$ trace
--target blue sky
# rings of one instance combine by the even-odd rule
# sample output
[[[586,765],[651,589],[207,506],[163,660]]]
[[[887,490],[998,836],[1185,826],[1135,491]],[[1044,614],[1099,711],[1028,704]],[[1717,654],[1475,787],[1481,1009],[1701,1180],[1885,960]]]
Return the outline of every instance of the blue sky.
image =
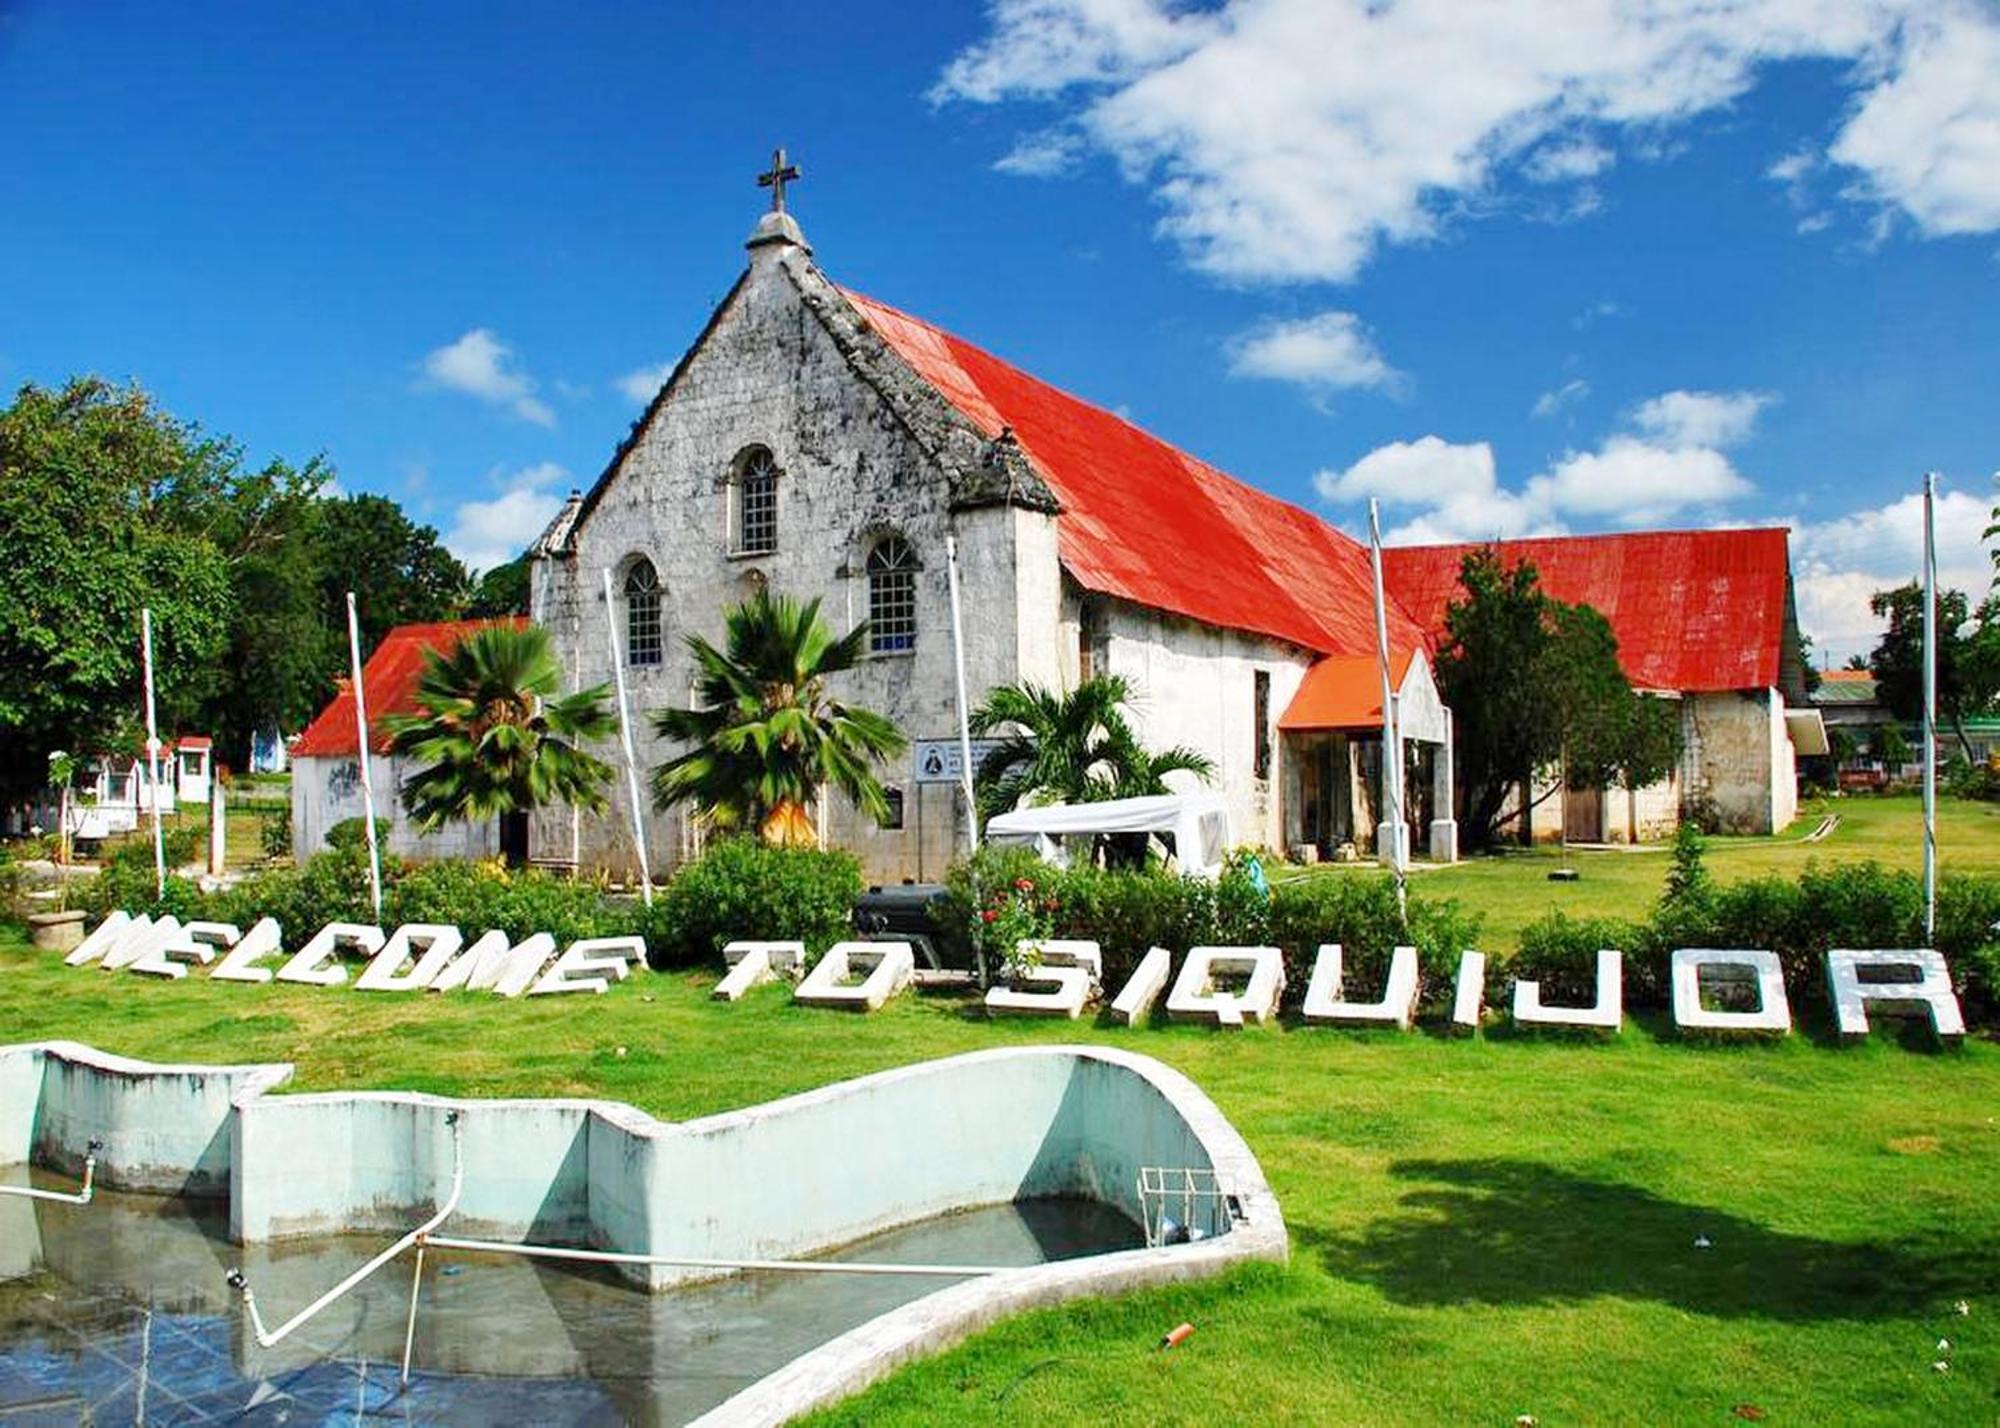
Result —
[[[1913,573],[1919,473],[1944,473],[1946,575],[1984,588],[1979,536],[2000,451],[2000,14],[1993,1],[1658,0],[1644,24],[1613,0],[1157,7],[1146,0],[1016,0],[985,6],[544,7],[496,4],[354,7],[0,3],[0,295],[0,384],[90,371],[141,381],[176,412],[241,439],[252,457],[328,455],[342,486],[401,498],[477,564],[524,544],[567,487],[592,481],[642,403],[647,374],[680,355],[743,264],[741,241],[765,200],[751,181],[780,141],[807,170],[792,205],[833,278],[931,319],[1355,531],[1371,494],[1399,539],[1778,521],[1792,523],[1803,621],[1837,655],[1869,644],[1866,591]]]

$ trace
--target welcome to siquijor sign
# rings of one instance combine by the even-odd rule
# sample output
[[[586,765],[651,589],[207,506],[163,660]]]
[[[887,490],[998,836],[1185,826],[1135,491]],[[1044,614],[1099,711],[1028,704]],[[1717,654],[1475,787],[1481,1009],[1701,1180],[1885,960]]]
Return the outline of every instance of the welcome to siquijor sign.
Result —
[[[68,966],[91,965],[178,980],[186,977],[191,966],[205,966],[210,980],[258,983],[275,981],[327,987],[346,985],[350,970],[339,961],[345,953],[369,958],[354,985],[358,990],[387,992],[481,990],[505,997],[606,991],[611,982],[625,979],[635,964],[644,967],[645,943],[637,936],[578,940],[558,955],[554,937],[538,932],[516,943],[503,931],[489,931],[468,944],[459,928],[440,924],[408,924],[386,935],[375,925],[329,923],[275,969],[265,964],[285,956],[282,931],[276,919],[263,918],[244,933],[232,924],[130,914],[113,911],[64,960]]]

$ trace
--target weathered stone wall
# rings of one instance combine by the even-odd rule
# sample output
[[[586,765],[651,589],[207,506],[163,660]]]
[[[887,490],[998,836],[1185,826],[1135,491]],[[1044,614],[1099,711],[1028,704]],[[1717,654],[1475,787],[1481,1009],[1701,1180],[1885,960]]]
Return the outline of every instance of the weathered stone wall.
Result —
[[[1697,753],[1692,791],[1712,804],[1725,832],[1770,833],[1788,824],[1796,814],[1795,771],[1782,715],[1782,702],[1773,690],[1694,694],[1685,701],[1691,727],[1688,748]]]
[[[843,631],[868,614],[867,554],[877,537],[894,530],[917,557],[917,634],[913,650],[874,656],[835,684],[839,698],[882,711],[913,739],[952,736],[957,730],[945,537],[959,538],[968,690],[973,701],[995,683],[1052,676],[1059,579],[1052,516],[1004,504],[951,512],[952,486],[936,457],[937,433],[918,432],[876,385],[859,374],[823,320],[828,293],[798,250],[775,245],[754,250],[750,270],[625,453],[620,469],[576,527],[573,559],[544,562],[537,575],[544,620],[579,658],[584,684],[611,680],[600,572],[611,569],[616,587],[637,555],[653,561],[664,589],[665,659],[657,666],[627,666],[637,756],[643,774],[677,752],[653,734],[645,711],[687,703],[696,670],[683,642],[690,633],[721,642],[724,611],[762,581],[778,592],[822,600],[828,619]],[[824,814],[829,841],[856,851],[873,879],[936,878],[965,844],[960,801],[943,785],[918,790],[908,753],[880,773],[905,795],[904,827],[881,830],[834,794]],[[732,554],[728,476],[738,455],[752,443],[769,448],[779,467],[776,552],[752,557]],[[585,863],[632,866],[622,784],[611,814],[583,818],[580,841]],[[663,873],[692,847],[681,815],[648,810],[650,863]],[[554,809],[536,821],[534,849],[567,854],[569,813]],[[613,595],[623,641],[623,591]]]
[[[403,781],[417,771],[408,760],[378,754],[370,762],[375,816],[389,825],[382,851],[413,860],[491,859],[499,854],[497,821],[448,824],[432,833],[421,830],[401,806],[400,791]],[[364,806],[356,758],[302,757],[292,761],[291,812],[294,858],[299,863],[325,847],[326,832],[340,822],[361,817]]]

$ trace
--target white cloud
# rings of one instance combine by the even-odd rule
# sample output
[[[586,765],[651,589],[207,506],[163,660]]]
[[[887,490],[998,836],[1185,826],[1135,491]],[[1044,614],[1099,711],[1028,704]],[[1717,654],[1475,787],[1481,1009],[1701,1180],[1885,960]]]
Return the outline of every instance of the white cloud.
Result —
[[[1385,539],[1400,544],[1474,540],[1551,533],[1561,530],[1549,511],[1498,486],[1494,453],[1489,443],[1453,443],[1431,434],[1410,442],[1394,442],[1371,451],[1343,471],[1321,471],[1315,478],[1316,491],[1329,504],[1355,503],[1374,497],[1389,509],[1424,507],[1422,512],[1386,532]]]
[[[1234,280],[1352,280],[1380,245],[1428,240],[1510,177],[1580,185],[1615,159],[1614,145],[1641,156],[1671,148],[1670,130],[1742,97],[1771,64],[1802,59],[1832,60],[1857,102],[1824,157],[1854,174],[1859,198],[1908,215],[1925,235],[2000,230],[2000,14],[1984,0],[1528,0],[1471,5],[1455,0],[1237,0],[1201,9],[1172,0],[995,0],[990,31],[946,66],[933,97],[983,103],[1029,99],[1058,107],[1063,130],[1117,159],[1129,181],[1148,184],[1164,210],[1161,227],[1200,268]]]
[[[1739,444],[1749,436],[1760,413],[1773,402],[1770,394],[1746,391],[1726,393],[1677,390],[1644,401],[1633,412],[1632,421],[1636,429],[1647,438],[1673,448],[1702,446],[1725,447]]]
[[[1048,177],[1064,172],[1072,166],[1084,148],[1083,142],[1077,135],[1061,129],[1051,129],[1021,137],[1010,152],[992,165],[998,171],[1022,177]]]
[[[1657,524],[1690,507],[1723,505],[1754,490],[1720,451],[1704,446],[1664,446],[1621,434],[1605,441],[1596,451],[1568,452],[1545,473],[1530,480],[1525,497],[1533,503],[1590,520],[1608,520],[1629,528]]]
[[[1229,344],[1231,375],[1273,379],[1314,387],[1342,389],[1394,388],[1402,384],[1403,376],[1383,358],[1361,320],[1352,312],[1330,311],[1295,320],[1269,320],[1233,338]]]
[[[514,559],[538,536],[561,505],[569,478],[568,470],[555,462],[543,462],[511,473],[497,472],[491,478],[502,490],[492,499],[463,502],[455,510],[443,543],[473,572],[490,569]]]
[[[1563,532],[1572,521],[1588,525],[1646,526],[1692,510],[1714,520],[1723,508],[1755,491],[1720,448],[1747,437],[1758,412],[1773,399],[1764,394],[1674,391],[1636,406],[1629,430],[1611,433],[1593,449],[1566,451],[1514,491],[1499,485],[1494,452],[1488,443],[1449,443],[1434,435],[1381,446],[1342,471],[1321,471],[1315,478],[1316,491],[1328,504],[1341,505],[1374,496],[1387,506],[1415,512],[1388,536],[1398,542],[1477,540]],[[1559,409],[1573,383],[1538,400],[1537,408]]]
[[[1538,396],[1531,409],[1531,416],[1538,418],[1550,418],[1588,395],[1591,389],[1589,381],[1582,378],[1575,378],[1554,389],[1544,392]]]
[[[674,362],[665,361],[638,368],[616,379],[615,385],[628,400],[641,405],[649,404],[670,376],[674,368]]]
[[[1885,625],[1868,607],[1871,594],[1919,579],[1922,565],[1922,496],[1915,491],[1877,508],[1866,508],[1829,521],[1794,525],[1791,548],[1800,627],[1814,639],[1816,651],[1836,663],[1871,650]],[[1940,587],[1965,591],[1975,604],[1984,596],[1994,573],[1981,534],[1990,521],[1990,501],[1959,490],[1941,490],[1935,515]]]
[[[540,426],[554,427],[554,411],[535,395],[537,383],[516,365],[513,352],[489,327],[472,329],[456,340],[427,354],[422,363],[423,376],[434,386],[464,393],[510,411],[520,418]]]

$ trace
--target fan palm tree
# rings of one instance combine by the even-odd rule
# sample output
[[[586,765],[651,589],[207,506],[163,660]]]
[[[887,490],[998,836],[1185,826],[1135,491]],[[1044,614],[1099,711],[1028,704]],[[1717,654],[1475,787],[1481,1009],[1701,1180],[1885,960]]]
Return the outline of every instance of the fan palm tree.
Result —
[[[1029,683],[994,687],[970,717],[973,732],[983,735],[1002,732],[1001,743],[981,761],[975,782],[983,817],[1007,811],[1026,800],[1073,803],[1168,792],[1165,774],[1183,770],[1206,782],[1213,774],[1213,761],[1193,749],[1178,747],[1151,754],[1143,748],[1122,712],[1133,696],[1130,683],[1121,676],[1101,675],[1082,681],[1075,689],[1064,694]]]
[[[832,784],[879,822],[890,818],[890,804],[870,764],[901,752],[908,743],[899,729],[881,713],[840,702],[829,694],[829,678],[857,666],[868,646],[866,621],[838,639],[820,615],[820,600],[805,602],[761,590],[726,615],[724,649],[692,634],[685,640],[698,665],[695,709],[657,709],[650,715],[657,734],[692,746],[654,772],[651,788],[660,808],[691,800],[721,828],[754,828],[767,842],[811,847],[817,840],[809,804],[823,785]]]
[[[563,672],[546,629],[509,623],[489,625],[466,634],[449,653],[428,652],[416,695],[418,712],[384,719],[392,735],[391,751],[423,766],[403,785],[403,803],[423,828],[433,829],[453,820],[502,819],[502,846],[511,862],[525,859],[525,837],[510,837],[508,825],[538,807],[559,801],[594,810],[605,807],[604,787],[613,771],[584,748],[585,742],[610,736],[617,729],[604,684],[562,696]]]

